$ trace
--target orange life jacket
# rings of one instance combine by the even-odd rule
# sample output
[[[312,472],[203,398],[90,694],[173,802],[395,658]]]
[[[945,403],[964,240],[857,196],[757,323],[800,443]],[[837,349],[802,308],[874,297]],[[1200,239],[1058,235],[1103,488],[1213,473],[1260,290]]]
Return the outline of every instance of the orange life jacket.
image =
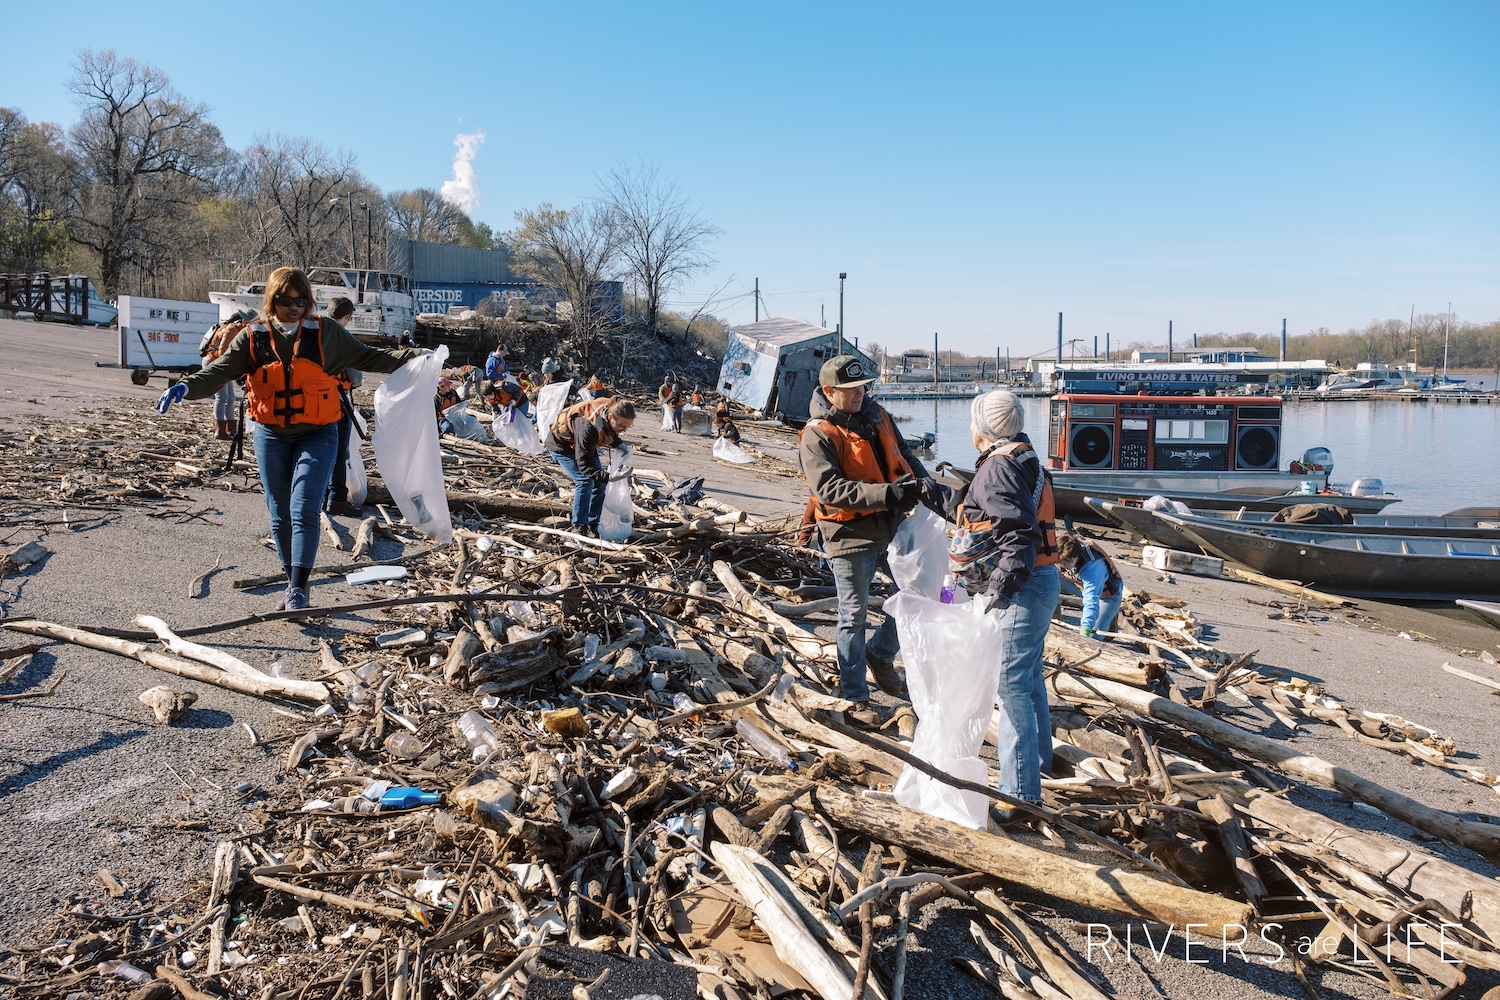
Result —
[[[250,419],[267,426],[324,425],[338,423],[342,413],[338,379],[324,371],[321,317],[301,321],[293,342],[291,358],[283,358],[277,353],[270,327],[259,320],[250,325],[251,372],[245,378],[250,397],[247,411]]]
[[[1039,566],[1058,564],[1058,555],[1055,504],[1050,478],[1033,448],[1025,442],[1013,441],[986,452],[1006,456],[1019,464],[1029,457],[1037,457],[1038,481],[1032,497],[1037,514],[1037,524],[1042,537],[1035,564]],[[958,523],[960,527],[976,533],[985,531],[991,527],[991,519],[975,520],[967,516],[967,505],[960,505],[958,513]]]
[[[885,411],[879,410],[876,419],[877,440],[873,442],[842,426],[822,418],[810,420],[798,436],[817,425],[837,448],[840,471],[845,478],[870,483],[891,483],[913,471],[904,458],[891,421]],[[847,522],[879,511],[838,508],[824,503],[813,495],[812,500],[817,520]]]
[[[552,435],[557,442],[569,449],[576,448],[576,443],[572,430],[572,422],[575,417],[582,416],[592,422],[613,402],[613,397],[602,397],[569,406],[559,413],[552,426]],[[600,444],[607,446],[617,443],[619,439],[606,420],[600,434]]]

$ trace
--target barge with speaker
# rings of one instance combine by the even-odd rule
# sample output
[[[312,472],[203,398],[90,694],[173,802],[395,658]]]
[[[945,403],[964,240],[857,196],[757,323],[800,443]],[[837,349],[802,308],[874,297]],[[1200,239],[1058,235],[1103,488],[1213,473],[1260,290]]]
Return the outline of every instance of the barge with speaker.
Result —
[[[1377,479],[1357,480],[1348,492],[1331,486],[1332,456],[1323,448],[1310,449],[1298,460],[1281,469],[1282,400],[1273,396],[1123,395],[1061,393],[1051,399],[1048,458],[1059,512],[1078,517],[1097,516],[1084,500],[1090,496],[1112,501],[1140,501],[1160,494],[1200,509],[1273,511],[1295,504],[1321,500],[1339,504],[1354,513],[1373,514],[1398,501]]]

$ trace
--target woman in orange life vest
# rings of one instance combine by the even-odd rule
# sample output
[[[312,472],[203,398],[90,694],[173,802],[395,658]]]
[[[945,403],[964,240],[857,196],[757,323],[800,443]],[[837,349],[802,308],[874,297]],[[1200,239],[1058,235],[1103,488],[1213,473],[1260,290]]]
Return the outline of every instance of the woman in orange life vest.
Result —
[[[1041,802],[1041,774],[1051,772],[1052,744],[1049,708],[1043,677],[1044,640],[1061,592],[1052,496],[1039,456],[1024,433],[1021,403],[1010,391],[996,389],[976,397],[971,405],[971,434],[979,455],[974,476],[959,511],[959,521],[978,540],[985,525],[994,550],[983,557],[984,574],[964,581],[971,591],[985,585],[985,593],[975,599],[987,601],[989,612],[1002,614],[1005,631],[998,696],[1001,707],[997,753],[999,791],[1028,801]],[[998,810],[1008,819],[1022,819],[1026,813]]]
[[[273,271],[266,283],[261,318],[239,333],[219,360],[165,390],[156,407],[162,413],[184,398],[205,398],[233,379],[246,375],[249,398],[248,417],[255,423],[254,446],[277,550],[289,582],[283,605],[290,611],[308,608],[307,584],[318,548],[322,500],[330,482],[342,409],[336,375],[350,369],[390,373],[424,352],[418,349],[382,350],[361,344],[338,323],[315,315],[312,288],[302,270],[284,266]]]

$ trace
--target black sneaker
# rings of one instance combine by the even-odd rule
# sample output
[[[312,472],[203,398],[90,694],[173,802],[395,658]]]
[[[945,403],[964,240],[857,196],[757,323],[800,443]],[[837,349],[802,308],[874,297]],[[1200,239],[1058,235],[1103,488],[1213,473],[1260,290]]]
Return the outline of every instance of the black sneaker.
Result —
[[[882,725],[884,720],[878,708],[867,701],[853,702],[851,708],[844,711],[844,718],[851,725],[861,729],[878,730]]]
[[[357,518],[362,517],[362,508],[347,502],[336,501],[330,503],[328,507],[328,513],[333,516]]]
[[[891,661],[884,660],[867,651],[866,656],[867,666],[878,687],[884,692],[895,697],[909,700],[909,689],[903,677],[899,674]]]

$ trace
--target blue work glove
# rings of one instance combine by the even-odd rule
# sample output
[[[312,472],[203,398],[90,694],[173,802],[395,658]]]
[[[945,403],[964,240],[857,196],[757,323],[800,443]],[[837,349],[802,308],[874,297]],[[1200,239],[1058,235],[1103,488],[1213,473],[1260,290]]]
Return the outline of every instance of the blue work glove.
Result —
[[[169,387],[163,392],[156,405],[157,412],[165,415],[172,404],[181,402],[187,396],[187,386],[180,382]]]

